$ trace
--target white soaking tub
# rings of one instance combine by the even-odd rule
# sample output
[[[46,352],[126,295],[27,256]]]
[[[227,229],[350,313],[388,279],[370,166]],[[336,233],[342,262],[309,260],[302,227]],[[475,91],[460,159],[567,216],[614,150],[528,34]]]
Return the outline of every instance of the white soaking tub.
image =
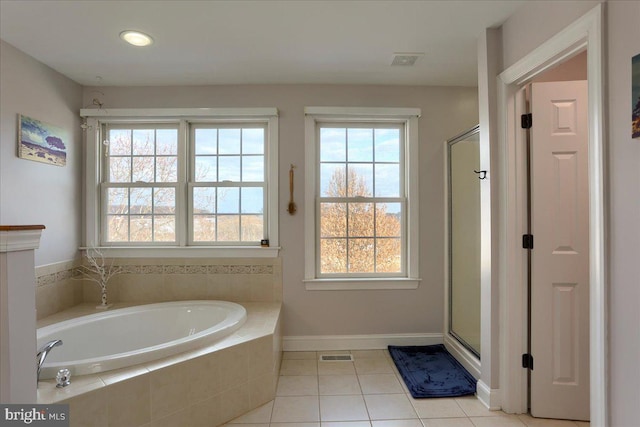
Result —
[[[40,379],[54,378],[60,368],[68,368],[72,375],[82,375],[101,372],[130,366],[158,359],[209,345],[230,334],[242,326],[246,319],[246,310],[241,305],[223,301],[182,301],[142,305],[79,317],[37,329],[37,344],[38,348],[52,340],[61,339],[64,344],[51,350],[41,370]]]

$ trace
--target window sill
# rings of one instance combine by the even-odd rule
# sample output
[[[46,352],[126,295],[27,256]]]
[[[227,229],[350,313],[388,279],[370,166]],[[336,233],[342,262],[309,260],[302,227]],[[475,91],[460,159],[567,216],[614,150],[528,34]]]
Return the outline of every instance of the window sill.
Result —
[[[109,257],[130,258],[274,258],[278,256],[280,247],[248,247],[228,246],[224,247],[220,246],[176,247],[158,246],[136,247],[131,246],[125,247],[118,247],[105,246],[96,248],[101,251],[104,255]],[[89,249],[81,246],[81,250]]]
[[[359,278],[355,279],[307,279],[303,280],[306,290],[317,291],[364,290],[412,290],[418,288],[421,280],[420,278]]]

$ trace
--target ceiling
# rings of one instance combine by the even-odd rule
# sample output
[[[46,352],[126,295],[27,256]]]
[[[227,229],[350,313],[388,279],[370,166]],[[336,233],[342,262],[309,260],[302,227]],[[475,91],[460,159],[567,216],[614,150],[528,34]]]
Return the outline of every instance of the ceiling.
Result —
[[[516,0],[494,1],[234,1],[120,1],[54,0],[34,1],[0,0],[0,38],[81,84],[91,86],[250,84],[306,83],[477,86],[477,38],[485,28],[498,26],[525,2]],[[119,33],[128,28],[149,33],[156,40],[150,47],[139,48],[128,45],[119,38]],[[414,66],[390,66],[394,52],[424,52]]]

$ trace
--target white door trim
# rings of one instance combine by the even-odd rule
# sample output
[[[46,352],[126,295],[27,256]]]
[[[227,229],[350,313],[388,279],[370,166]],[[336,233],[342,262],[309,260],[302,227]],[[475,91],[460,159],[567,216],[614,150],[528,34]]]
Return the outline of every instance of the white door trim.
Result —
[[[522,130],[515,126],[519,107],[514,99],[518,88],[529,80],[565,59],[586,48],[588,75],[589,154],[590,306],[590,409],[591,423],[595,426],[606,426],[608,422],[607,405],[607,371],[606,301],[605,212],[604,189],[605,182],[604,165],[604,110],[603,33],[603,5],[599,4],[587,13],[503,72],[498,78],[499,162],[501,180],[499,195],[501,221],[499,230],[500,244],[499,286],[500,292],[500,344],[502,408],[507,412],[518,413],[527,412],[527,387],[525,370],[520,367],[521,354],[525,352],[526,322],[524,274],[525,270],[520,243],[524,231],[522,221],[526,201],[522,189],[525,171],[522,166],[524,153],[519,147]]]

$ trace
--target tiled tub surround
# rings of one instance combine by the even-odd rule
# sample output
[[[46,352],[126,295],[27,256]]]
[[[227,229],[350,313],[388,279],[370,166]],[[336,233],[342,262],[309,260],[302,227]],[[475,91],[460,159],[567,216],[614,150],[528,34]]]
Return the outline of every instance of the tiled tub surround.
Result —
[[[35,268],[36,282],[36,305],[37,319],[43,319],[53,314],[70,308],[80,303],[84,302],[84,280],[77,280],[79,276],[76,269],[80,264],[80,260],[76,260],[41,266]]]
[[[71,426],[143,426],[148,427],[171,426],[217,426],[274,399],[281,358],[282,344],[279,302],[250,302],[241,304],[247,309],[247,321],[239,330],[213,345],[152,362],[94,375],[72,377],[70,386],[57,390],[54,380],[41,381],[38,390],[38,403],[69,403]],[[91,303],[86,303],[39,321],[38,327],[97,311]],[[118,303],[114,309],[134,304]]]
[[[185,300],[211,299],[238,302],[282,302],[282,275],[280,258],[209,259],[205,258],[128,258],[114,260],[114,264],[122,267],[123,272],[113,277],[109,282],[107,287],[109,302],[144,303]],[[76,280],[81,277],[74,271],[79,261],[71,261],[36,268],[36,277],[38,286],[36,292],[37,318],[41,319],[84,302],[100,302],[100,289],[95,283],[85,280]]]

